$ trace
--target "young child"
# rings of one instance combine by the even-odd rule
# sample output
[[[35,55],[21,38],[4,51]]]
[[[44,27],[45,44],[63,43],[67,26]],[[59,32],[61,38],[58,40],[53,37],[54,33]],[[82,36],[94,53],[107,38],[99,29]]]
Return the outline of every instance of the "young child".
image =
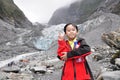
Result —
[[[91,54],[90,48],[89,45],[88,46],[83,38],[77,38],[78,31],[78,27],[75,25],[71,23],[67,23],[69,24],[66,24],[64,28],[64,32],[68,39],[66,41],[64,38],[64,34],[60,33],[59,32],[58,39],[58,51],[57,49],[58,57],[59,59],[65,61],[62,73],[61,80],[93,80],[93,77],[92,77],[90,69],[85,58],[87,55]]]

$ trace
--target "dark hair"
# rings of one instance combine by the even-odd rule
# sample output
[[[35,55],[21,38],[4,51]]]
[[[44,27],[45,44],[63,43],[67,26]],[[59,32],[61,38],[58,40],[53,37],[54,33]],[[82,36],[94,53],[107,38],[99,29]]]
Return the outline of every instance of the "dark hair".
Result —
[[[69,23],[64,26],[64,31],[66,34],[66,30],[67,26],[71,25],[75,27],[78,33],[78,29],[77,25],[76,25],[72,23]]]

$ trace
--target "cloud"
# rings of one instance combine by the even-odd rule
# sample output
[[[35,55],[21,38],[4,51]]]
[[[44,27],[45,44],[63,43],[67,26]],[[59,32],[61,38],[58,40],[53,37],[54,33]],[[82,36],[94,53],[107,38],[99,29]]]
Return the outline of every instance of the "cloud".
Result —
[[[29,20],[34,23],[34,22],[47,23],[55,10],[58,8],[63,7],[63,6],[68,5],[74,1],[77,1],[75,0],[14,0],[15,4],[21,9]]]

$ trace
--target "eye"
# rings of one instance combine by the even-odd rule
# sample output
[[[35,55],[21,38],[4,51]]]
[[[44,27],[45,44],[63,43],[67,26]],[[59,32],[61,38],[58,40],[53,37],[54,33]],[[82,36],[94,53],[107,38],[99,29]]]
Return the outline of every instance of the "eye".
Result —
[[[70,30],[66,30],[69,32],[70,32]]]

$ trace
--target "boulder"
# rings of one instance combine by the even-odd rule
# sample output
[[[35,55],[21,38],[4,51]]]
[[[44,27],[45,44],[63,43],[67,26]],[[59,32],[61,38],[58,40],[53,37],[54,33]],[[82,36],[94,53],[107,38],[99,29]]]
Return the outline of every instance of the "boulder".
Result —
[[[103,33],[102,38],[103,41],[110,46],[115,48],[120,49],[120,29],[118,29],[118,30],[110,32],[111,33]]]
[[[120,80],[120,71],[110,71],[112,72],[108,71],[110,72],[104,72],[96,79],[99,80]]]

